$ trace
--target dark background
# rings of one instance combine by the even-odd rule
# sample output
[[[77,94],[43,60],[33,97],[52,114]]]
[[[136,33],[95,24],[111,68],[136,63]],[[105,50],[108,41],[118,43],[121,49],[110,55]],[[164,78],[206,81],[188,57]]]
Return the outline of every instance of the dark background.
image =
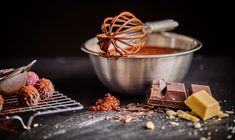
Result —
[[[1,35],[0,49],[1,54],[0,57],[31,57],[54,56],[85,56],[85,54],[81,52],[80,47],[86,40],[101,32],[100,27],[105,17],[116,15],[123,11],[129,11],[133,13],[144,22],[170,18],[174,19],[180,23],[180,25],[174,32],[191,36],[197,38],[203,43],[203,48],[198,52],[202,54],[223,54],[227,55],[235,53],[235,48],[231,44],[232,37],[229,37],[228,33],[234,25],[231,22],[233,16],[232,8],[230,8],[231,3],[220,1],[206,2],[194,0],[192,1],[175,1],[165,0],[159,1],[153,0],[149,1],[143,0],[126,0],[122,1],[118,0],[114,1],[89,1],[84,1],[30,1],[26,2],[18,1],[10,1],[1,4],[1,21],[0,25]]]

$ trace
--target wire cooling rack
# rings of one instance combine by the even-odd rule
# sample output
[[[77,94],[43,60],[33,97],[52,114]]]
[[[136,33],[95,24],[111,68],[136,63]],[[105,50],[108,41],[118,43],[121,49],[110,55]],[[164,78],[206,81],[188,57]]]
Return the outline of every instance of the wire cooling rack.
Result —
[[[57,91],[56,91],[53,96],[53,97],[45,99],[39,102],[39,104],[34,106],[27,107],[23,107],[19,105],[16,95],[9,96],[4,98],[4,102],[2,111],[0,113],[0,120],[5,120],[9,119],[21,121],[20,122],[23,128],[29,130],[31,127],[33,120],[35,117],[49,114],[60,113],[70,111],[80,110],[83,109],[83,105],[76,101],[69,98],[61,93]],[[24,123],[22,116],[19,114],[27,114],[25,113],[31,114],[27,122],[27,123],[28,124]]]

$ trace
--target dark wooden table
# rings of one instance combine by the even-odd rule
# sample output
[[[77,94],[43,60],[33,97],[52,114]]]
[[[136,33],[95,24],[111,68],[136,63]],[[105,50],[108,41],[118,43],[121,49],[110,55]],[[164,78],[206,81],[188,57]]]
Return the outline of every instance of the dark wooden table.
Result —
[[[117,121],[111,121],[105,119],[107,115],[115,114],[115,112],[96,112],[96,113],[87,111],[87,107],[95,103],[96,99],[103,97],[105,93],[111,91],[104,87],[97,78],[89,60],[87,57],[59,57],[55,58],[37,58],[38,62],[32,69],[41,76],[51,79],[54,83],[56,89],[74,99],[82,103],[85,107],[83,111],[79,111],[67,113],[62,113],[53,115],[49,115],[36,118],[34,122],[39,124],[39,126],[28,131],[19,131],[15,133],[0,131],[0,140],[4,139],[11,140],[15,139],[19,140],[38,139],[51,139],[55,140],[76,139],[142,139],[171,139],[175,138],[180,139],[200,139],[200,137],[205,137],[213,139],[218,139],[235,138],[235,135],[231,134],[232,129],[235,125],[235,116],[231,115],[227,118],[221,120],[213,119],[206,121],[203,125],[201,129],[194,129],[191,122],[183,120],[179,120],[179,126],[173,126],[169,124],[170,120],[163,114],[159,113],[155,113],[153,117],[142,117],[139,121],[128,123],[124,123]],[[235,56],[211,56],[195,55],[191,68],[184,81],[187,84],[193,83],[208,84],[211,86],[212,92],[215,98],[219,100],[223,110],[234,110],[235,101],[235,88],[234,84],[235,74],[235,69],[234,64],[235,60]],[[32,60],[31,58],[27,58],[23,59],[0,59],[0,69],[11,67],[18,67],[26,64]],[[123,106],[132,102],[142,102],[146,97],[134,97],[124,96],[112,93],[120,99]],[[145,125],[148,120],[154,122],[156,129],[152,131],[145,129]],[[89,115],[93,115],[95,117],[89,117]]]

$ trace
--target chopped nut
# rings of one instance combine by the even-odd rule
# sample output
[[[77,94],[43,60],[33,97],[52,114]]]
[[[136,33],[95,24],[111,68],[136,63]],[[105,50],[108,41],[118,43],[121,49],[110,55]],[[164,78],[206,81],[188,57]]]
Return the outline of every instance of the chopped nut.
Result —
[[[168,116],[176,116],[177,114],[178,113],[172,110],[167,110],[166,113]]]
[[[155,126],[154,126],[153,122],[149,121],[146,123],[146,128],[152,130],[154,130]]]
[[[177,113],[179,117],[193,122],[197,122],[201,120],[200,119],[196,117],[181,110],[177,110]]]
[[[220,111],[216,116],[219,118],[228,117],[229,115],[230,114],[224,113],[222,112],[224,111]]]
[[[170,122],[170,124],[175,126],[179,126],[179,123],[175,122]]]
[[[175,116],[172,115],[168,117],[171,119],[175,119]]]
[[[198,128],[196,129],[201,128],[201,124],[199,123],[194,123],[194,128]]]

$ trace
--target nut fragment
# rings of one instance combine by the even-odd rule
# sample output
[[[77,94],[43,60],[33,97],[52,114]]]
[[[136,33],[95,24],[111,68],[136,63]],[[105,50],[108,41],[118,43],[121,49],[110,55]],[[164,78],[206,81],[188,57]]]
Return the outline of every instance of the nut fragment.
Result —
[[[221,111],[216,115],[219,119],[220,118],[228,117],[230,115],[226,113],[225,113],[222,111]]]
[[[155,128],[154,124],[152,123],[154,122],[148,121],[146,124],[146,128],[152,130],[156,129]]]
[[[172,115],[168,117],[171,119],[175,119],[175,116]]]
[[[201,124],[198,122],[196,123],[194,123],[194,128],[199,129],[197,128],[201,128]]]
[[[178,117],[188,120],[193,122],[197,122],[201,120],[200,119],[192,115],[181,110],[177,110]]]
[[[167,110],[166,113],[168,116],[176,116],[177,114],[178,113],[172,110]]]

